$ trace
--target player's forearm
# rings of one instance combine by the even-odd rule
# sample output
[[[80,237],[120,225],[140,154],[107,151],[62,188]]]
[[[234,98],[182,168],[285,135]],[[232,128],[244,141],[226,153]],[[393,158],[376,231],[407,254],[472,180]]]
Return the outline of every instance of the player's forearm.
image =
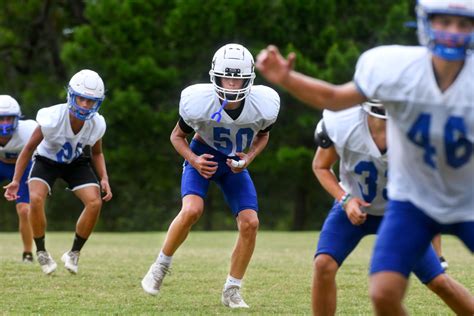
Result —
[[[189,144],[185,137],[180,136],[172,134],[170,138],[172,144],[175,149],[186,161],[190,162],[194,161],[197,157],[194,153],[189,146]]]
[[[295,71],[291,71],[281,84],[283,88],[287,90],[294,96],[303,102],[314,108],[318,109],[341,110],[360,103],[364,101],[365,97],[359,93],[352,82],[342,85],[336,85],[314,78],[305,75]]]
[[[333,171],[329,169],[314,169],[313,171],[323,188],[332,196],[337,200],[340,200],[341,198],[345,193],[345,192],[342,187],[341,187],[337,178]]]
[[[250,159],[252,161],[261,153],[268,143],[269,139],[269,132],[265,133],[259,134],[257,134],[247,154],[247,155]]]
[[[97,174],[100,180],[108,180],[108,176],[106,167],[105,158],[103,154],[103,153],[94,154],[93,152],[92,157],[92,163]]]

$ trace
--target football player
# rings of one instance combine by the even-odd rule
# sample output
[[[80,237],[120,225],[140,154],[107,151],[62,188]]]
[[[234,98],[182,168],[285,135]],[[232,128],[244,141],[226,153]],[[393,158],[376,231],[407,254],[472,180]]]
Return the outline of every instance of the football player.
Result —
[[[376,234],[382,220],[387,200],[386,184],[387,176],[386,116],[382,103],[369,101],[358,107],[338,112],[325,111],[315,133],[316,140],[319,145],[313,161],[313,171],[321,184],[336,200],[322,228],[315,256],[312,291],[312,307],[315,315],[334,315],[336,311],[336,299],[337,295],[336,278],[337,271],[362,238],[370,234]],[[467,291],[443,272],[443,268],[433,248],[429,247],[425,252],[413,270],[417,277],[450,306],[458,314],[468,313],[474,302]],[[338,160],[340,183],[332,168]]]
[[[34,120],[20,120],[21,116],[21,110],[17,101],[9,95],[0,95],[0,180],[12,180],[18,155],[32,134],[37,125]],[[19,183],[19,197],[16,201],[16,209],[19,220],[19,230],[23,244],[23,248],[22,261],[26,263],[33,262],[32,246],[33,242],[33,235],[28,217],[29,207],[29,194],[27,182],[27,176],[32,163],[28,163],[26,167],[26,171]]]
[[[381,46],[365,52],[359,59],[353,81],[342,85],[335,85],[309,77],[292,70],[296,54],[290,54],[286,60],[273,45],[259,53],[256,66],[267,80],[280,85],[307,104],[320,109],[325,108],[337,110],[365,102],[369,99],[379,99],[384,103],[389,117],[387,138],[390,145],[389,160],[388,194],[390,199],[374,250],[370,272],[370,295],[377,314],[390,315],[400,315],[404,313],[402,302],[408,283],[408,276],[437,233],[445,233],[457,235],[470,250],[474,253],[474,196],[471,191],[474,172],[473,146],[474,136],[474,88],[474,57],[471,53],[474,43],[474,2],[470,0],[419,0],[417,6],[418,32],[421,46],[414,47],[400,46]]]
[[[231,259],[230,271],[223,289],[221,300],[224,305],[233,308],[249,308],[240,295],[241,283],[254,250],[259,222],[257,214],[258,207],[256,190],[247,168],[268,143],[270,130],[277,119],[280,103],[278,94],[271,88],[264,86],[253,86],[255,76],[253,55],[240,44],[227,44],[219,49],[213,56],[210,73],[211,84],[195,84],[184,89],[181,94],[179,109],[180,119],[171,134],[171,142],[178,153],[185,159],[181,186],[182,208],[169,227],[165,241],[157,258],[141,282],[143,289],[153,296],[159,292],[163,279],[169,270],[173,255],[186,238],[193,224],[197,222],[204,210],[204,201],[211,181],[215,182],[220,188],[237,222],[239,234]],[[191,144],[185,138],[194,132]]]
[[[109,185],[104,156],[102,150],[102,138],[106,129],[104,117],[97,113],[104,98],[104,83],[98,74],[94,71],[85,69],[78,72],[69,80],[67,103],[60,104],[38,110],[36,119],[39,125],[34,131],[31,137],[21,152],[18,158],[12,182],[6,186],[5,197],[9,200],[16,200],[18,196],[18,188],[26,167],[36,149],[37,150],[29,176],[28,182],[31,200],[30,209],[30,217],[34,240],[37,250],[37,259],[44,273],[52,274],[58,266],[45,247],[45,240],[46,220],[44,206],[47,195],[52,193],[52,188],[57,178],[62,178],[68,183],[68,187],[81,201],[84,205],[84,209],[77,222],[74,241],[71,250],[65,252],[61,258],[67,270],[75,275],[78,271],[78,262],[81,249],[91,233],[97,221],[102,205],[102,200],[109,201],[113,196]],[[83,153],[84,146],[91,146],[91,157],[86,157]],[[99,182],[92,168],[91,163],[95,169],[100,180]],[[101,199],[100,189],[106,194]]]

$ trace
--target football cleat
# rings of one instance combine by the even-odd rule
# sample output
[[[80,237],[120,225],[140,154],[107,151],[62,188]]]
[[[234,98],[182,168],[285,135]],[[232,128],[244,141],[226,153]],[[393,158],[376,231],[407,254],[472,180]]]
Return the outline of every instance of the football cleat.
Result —
[[[236,286],[231,286],[226,289],[224,289],[222,293],[221,302],[226,306],[232,308],[249,308],[249,307],[245,302],[241,296],[240,291],[240,287]]]
[[[57,266],[56,262],[53,259],[47,251],[38,251],[37,254],[37,260],[39,263],[41,267],[43,272],[48,275],[52,273],[56,270]]]
[[[78,263],[80,252],[78,251],[69,251],[65,253],[64,253],[61,259],[64,263],[65,268],[71,273],[73,274],[77,274],[78,270]]]
[[[170,274],[170,268],[163,264],[154,262],[150,267],[147,273],[141,282],[142,287],[146,293],[152,295],[156,295],[158,294],[164,278],[166,274]]]

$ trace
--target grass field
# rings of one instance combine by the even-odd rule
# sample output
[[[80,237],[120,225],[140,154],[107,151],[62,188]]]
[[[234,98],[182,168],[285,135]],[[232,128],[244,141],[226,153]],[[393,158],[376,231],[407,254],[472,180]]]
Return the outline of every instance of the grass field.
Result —
[[[74,235],[70,233],[47,233],[47,247],[58,264],[58,269],[52,277],[43,275],[38,264],[30,265],[20,263],[21,244],[17,233],[0,233],[0,314],[83,315],[124,315],[137,314],[174,315],[273,314],[296,315],[310,314],[310,290],[312,270],[312,258],[317,236],[317,232],[259,232],[257,247],[246,276],[243,291],[244,299],[252,307],[248,310],[229,310],[220,304],[220,295],[228,270],[230,256],[236,237],[236,232],[192,232],[185,243],[175,255],[172,275],[165,279],[160,295],[156,297],[145,295],[140,286],[140,282],[153,260],[164,237],[164,233],[94,233],[83,250],[78,275],[70,275],[59,260],[62,253],[70,247]],[[345,263],[338,274],[338,315],[360,315],[373,314],[367,294],[367,268],[374,238],[368,237],[362,241],[358,248]],[[450,263],[449,273],[474,292],[474,259],[466,248],[455,238],[443,236],[444,255]],[[416,278],[412,279],[406,302],[407,307],[412,315],[448,315],[452,314],[437,297],[420,284]]]

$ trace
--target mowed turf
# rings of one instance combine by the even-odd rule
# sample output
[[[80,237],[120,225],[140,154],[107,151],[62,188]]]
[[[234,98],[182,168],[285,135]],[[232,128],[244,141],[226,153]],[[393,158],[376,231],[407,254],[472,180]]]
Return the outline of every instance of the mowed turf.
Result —
[[[122,315],[141,314],[172,315],[275,314],[296,315],[311,314],[310,297],[312,270],[312,260],[318,232],[262,232],[258,234],[257,246],[244,282],[243,296],[251,308],[247,310],[231,310],[221,305],[220,300],[221,291],[228,272],[231,252],[237,236],[236,232],[191,232],[187,240],[175,255],[172,274],[166,278],[159,296],[149,296],[142,291],[140,281],[155,258],[164,237],[164,233],[94,233],[82,251],[78,275],[71,275],[65,270],[60,258],[63,252],[71,246],[73,233],[48,233],[46,241],[47,248],[58,263],[58,270],[51,276],[44,276],[38,264],[24,264],[20,262],[21,244],[18,233],[0,233],[0,314],[85,315]],[[374,238],[367,237],[343,265],[338,275],[338,315],[361,315],[372,314],[368,293],[367,271]],[[474,286],[474,258],[457,238],[443,235],[444,256],[450,261],[449,273],[473,292]],[[405,302],[410,313],[414,315],[448,315],[453,313],[413,276]]]

